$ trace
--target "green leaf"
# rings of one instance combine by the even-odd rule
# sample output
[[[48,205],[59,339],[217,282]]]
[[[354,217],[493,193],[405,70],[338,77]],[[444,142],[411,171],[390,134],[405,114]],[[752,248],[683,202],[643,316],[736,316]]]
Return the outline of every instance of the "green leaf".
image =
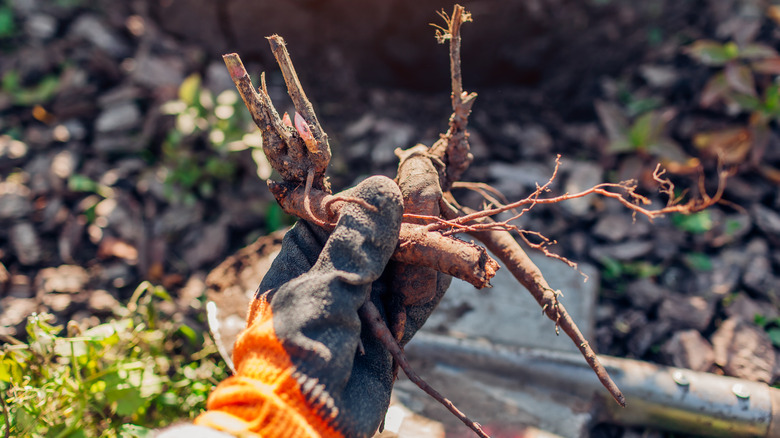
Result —
[[[739,57],[740,53],[740,49],[738,45],[733,41],[729,41],[723,45],[727,55],[732,59],[735,59]]]
[[[67,430],[67,425],[63,422],[59,422],[51,427],[46,431],[45,438],[59,438],[67,433],[66,428]]]
[[[780,347],[780,328],[775,328],[768,329],[767,334],[768,334],[770,339],[775,347]]]
[[[623,269],[626,273],[638,278],[649,278],[656,277],[663,272],[663,268],[659,266],[646,262],[637,262],[633,263],[623,264]]]
[[[51,100],[58,91],[60,84],[60,79],[55,75],[47,75],[37,85],[27,88],[19,88],[15,90],[10,90],[16,104],[21,105],[28,106],[45,102]]]
[[[27,406],[23,406],[16,410],[15,422],[17,426],[17,431],[18,429],[25,430],[29,430],[35,427],[36,420],[37,420],[33,414],[27,410]]]
[[[743,94],[739,94],[735,93],[729,97],[740,106],[743,110],[750,111],[757,111],[762,109],[762,102],[755,96]]]
[[[71,9],[80,6],[84,3],[84,0],[56,0],[55,3],[59,6],[64,8]]]
[[[637,149],[646,150],[660,138],[665,128],[667,121],[661,113],[657,111],[651,111],[639,117],[631,126],[629,134],[630,143]]]
[[[698,40],[685,49],[687,54],[703,64],[713,66],[721,66],[732,60],[737,58],[738,54],[738,48],[734,45],[728,45],[734,43],[721,44],[715,41],[709,40]]]
[[[152,438],[154,435],[154,430],[144,427],[133,424],[123,424],[119,429],[119,434],[120,438]]]
[[[218,179],[228,179],[235,171],[234,165],[230,162],[226,160],[219,157],[211,157],[206,161],[205,168],[206,172],[211,175]]]
[[[14,14],[12,8],[8,6],[0,7],[0,38],[3,38],[11,36],[15,33],[16,29],[14,18]]]
[[[3,361],[6,368],[10,375],[10,383],[15,383],[17,384],[22,381],[28,367],[28,365],[24,359],[18,356],[13,359],[4,359]]]
[[[164,406],[176,406],[182,404],[179,396],[173,392],[169,392],[162,393],[156,400]]]
[[[710,271],[714,268],[710,257],[702,253],[695,252],[693,253],[685,254],[684,257],[685,264],[690,268],[697,271]]]
[[[776,58],[780,56],[776,50],[771,47],[767,45],[757,43],[753,43],[739,49],[739,58],[749,60],[756,60],[772,58]]]
[[[702,234],[712,229],[714,224],[711,215],[711,213],[707,210],[702,211],[691,214],[683,214],[679,213],[675,214],[671,217],[672,223],[679,229],[694,234]]]
[[[732,92],[726,77],[725,72],[720,72],[709,79],[703,88],[700,99],[700,105],[705,108],[711,107],[716,103],[728,98]]]
[[[667,165],[668,163],[672,163],[685,166],[689,161],[692,158],[686,154],[678,143],[671,139],[667,138],[662,138],[653,143],[648,146],[647,151],[662,160],[662,164]]]
[[[764,110],[768,113],[776,116],[780,109],[780,84],[775,83],[765,89],[764,98]]]
[[[214,195],[216,191],[214,185],[211,181],[204,181],[199,184],[198,191],[204,199],[211,199]]]
[[[179,88],[179,99],[189,106],[194,105],[198,100],[201,81],[200,74],[194,73],[184,79]]]
[[[138,409],[145,405],[145,401],[140,392],[139,388],[134,387],[124,384],[120,387],[108,388],[105,393],[108,401],[116,404],[114,409],[117,415],[122,416],[130,416],[135,413]]]
[[[190,327],[185,324],[179,327],[178,332],[182,335],[193,345],[202,345],[203,341],[203,337]]]
[[[725,68],[726,79],[731,89],[739,93],[751,96],[757,96],[754,79],[752,73],[748,67],[743,65],[729,64]]]
[[[613,153],[619,153],[630,152],[635,151],[636,147],[632,143],[626,139],[620,139],[618,140],[610,141],[607,147],[608,152]]]
[[[265,217],[266,229],[269,233],[277,230],[282,227],[283,216],[283,212],[276,202],[271,202],[268,206]]]
[[[602,274],[605,279],[610,280],[615,280],[619,278],[623,275],[623,265],[616,260],[608,257],[604,257],[599,260],[603,267]]]
[[[123,326],[115,322],[107,322],[109,323],[104,323],[89,329],[83,333],[84,336],[99,342],[103,345],[111,345],[116,344],[119,340],[118,331],[123,329]],[[126,325],[124,329],[127,329]]]
[[[87,437],[86,433],[83,429],[79,429],[79,430],[74,431],[64,436],[64,438],[85,438]]]
[[[650,98],[637,99],[633,99],[628,102],[626,106],[627,111],[629,116],[631,117],[646,113],[653,110],[660,108],[663,104],[663,100],[657,97],[648,97]]]
[[[88,351],[86,344],[83,339],[71,339],[68,338],[64,339],[60,339],[55,342],[54,352],[64,360],[64,358],[76,359],[86,355]]]
[[[664,35],[663,30],[659,27],[653,27],[647,30],[647,40],[650,45],[655,46],[660,46],[664,41]]]
[[[11,70],[2,76],[2,89],[6,92],[11,93],[15,90],[20,88],[20,76],[18,71],[14,70]]]
[[[0,381],[8,383],[12,382],[11,381],[11,372],[10,368],[11,364],[9,363],[4,359],[0,362]]]
[[[99,184],[95,181],[83,175],[78,174],[74,174],[69,177],[68,182],[68,189],[74,192],[88,192],[97,193],[99,189]]]
[[[725,227],[724,232],[725,234],[732,235],[742,228],[742,225],[740,221],[735,219],[727,219],[725,223]]]
[[[771,58],[763,59],[755,61],[750,64],[750,68],[755,72],[761,74],[776,75],[780,75],[780,57]]]
[[[185,419],[202,410],[213,379],[224,379],[224,371],[213,360],[212,352],[177,342],[181,337],[180,323],[160,317],[158,329],[150,329],[148,310],[153,308],[166,294],[155,293],[152,283],[143,283],[135,296],[134,311],[128,308],[118,309],[115,314],[124,316],[72,337],[63,336],[62,326],[54,325],[46,314],[34,315],[28,319],[29,345],[11,346],[0,350],[0,389],[7,399],[11,420],[11,436],[77,438],[104,436],[148,436],[148,429],[175,419]],[[167,390],[173,403],[163,407],[158,398]],[[139,423],[137,428],[121,426],[131,418]],[[72,351],[77,345],[81,356],[74,360]]]
[[[165,301],[169,302],[173,302],[174,300],[173,298],[163,286],[158,285],[153,288],[152,292],[155,297],[163,299]]]

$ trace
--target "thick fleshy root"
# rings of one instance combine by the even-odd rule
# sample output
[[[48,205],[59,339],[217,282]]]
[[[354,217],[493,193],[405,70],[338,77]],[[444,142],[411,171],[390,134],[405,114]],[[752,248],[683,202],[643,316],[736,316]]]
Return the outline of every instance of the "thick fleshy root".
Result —
[[[490,280],[495,274],[499,267],[498,263],[492,259],[483,247],[435,232],[429,232],[424,225],[402,223],[398,246],[392,257],[395,261],[421,266],[454,276],[468,282],[478,288],[490,287]],[[280,183],[269,182],[270,189],[285,212],[316,224],[330,231],[335,225],[341,206],[352,200],[344,199],[330,202],[335,196],[318,190],[311,190],[307,198],[304,187],[293,187]]]

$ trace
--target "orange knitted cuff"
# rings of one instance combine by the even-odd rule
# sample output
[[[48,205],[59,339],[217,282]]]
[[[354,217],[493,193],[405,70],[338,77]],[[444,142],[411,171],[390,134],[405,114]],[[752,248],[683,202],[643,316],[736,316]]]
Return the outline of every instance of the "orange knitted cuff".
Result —
[[[218,385],[209,397],[207,404],[208,411],[197,417],[194,424],[211,427],[241,437],[343,437],[332,427],[336,412],[308,402],[301,389],[301,384],[293,375],[295,368],[288,354],[275,334],[273,327],[273,314],[264,296],[253,301],[249,314],[247,329],[240,335],[235,347],[233,356],[236,367],[236,375],[225,380]]]

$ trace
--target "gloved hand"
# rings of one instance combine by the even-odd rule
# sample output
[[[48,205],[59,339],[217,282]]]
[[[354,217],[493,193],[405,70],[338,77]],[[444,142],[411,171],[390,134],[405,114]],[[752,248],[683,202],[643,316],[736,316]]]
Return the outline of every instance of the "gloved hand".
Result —
[[[333,436],[363,437],[372,435],[377,429],[388,407],[394,376],[391,356],[360,321],[358,310],[368,297],[383,312],[394,301],[391,288],[394,270],[388,262],[397,244],[403,208],[400,190],[394,182],[384,177],[371,177],[342,195],[360,198],[377,208],[372,212],[356,203],[348,203],[344,207],[332,234],[301,220],[285,235],[281,250],[261,284],[248,316],[248,328],[240,335],[234,350],[235,375],[220,383],[209,398],[207,411],[196,419],[195,424],[221,430],[236,436],[286,437]],[[407,318],[402,338],[406,342],[424,322],[449,285],[449,277],[441,274],[433,285],[432,300],[405,307]]]

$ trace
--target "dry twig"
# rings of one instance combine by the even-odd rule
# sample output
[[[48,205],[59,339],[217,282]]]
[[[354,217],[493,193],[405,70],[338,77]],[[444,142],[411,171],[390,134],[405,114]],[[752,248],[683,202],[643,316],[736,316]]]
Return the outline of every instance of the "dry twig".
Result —
[[[410,380],[432,397],[446,407],[449,411],[481,437],[489,437],[482,429],[480,424],[473,421],[464,414],[450,401],[439,393],[413,371],[397,341],[386,325],[379,311],[370,300],[365,302],[359,311],[362,321],[367,322],[374,335],[391,354],[394,359],[400,366]]]

